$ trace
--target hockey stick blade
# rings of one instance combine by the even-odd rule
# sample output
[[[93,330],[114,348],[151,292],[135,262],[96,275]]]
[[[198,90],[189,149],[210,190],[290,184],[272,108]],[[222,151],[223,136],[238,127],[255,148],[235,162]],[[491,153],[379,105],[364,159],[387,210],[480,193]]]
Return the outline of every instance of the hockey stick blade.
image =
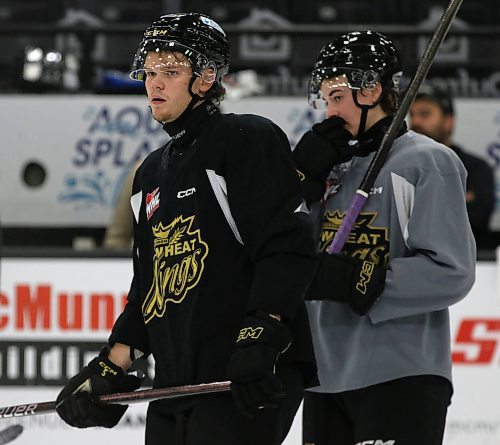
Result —
[[[23,426],[18,424],[14,425],[11,425],[0,431],[0,445],[3,445],[8,443],[12,441],[18,437],[22,432],[23,430]]]
[[[367,199],[370,191],[386,159],[390,149],[421,84],[425,78],[439,48],[444,40],[453,20],[457,13],[463,0],[451,0],[439,21],[438,25],[427,46],[401,104],[396,112],[392,121],[364,177],[336,234],[331,244],[326,249],[328,253],[340,253]]]
[[[148,402],[156,400],[198,395],[221,392],[225,392],[230,390],[230,381],[226,381],[192,385],[188,385],[166,388],[148,389],[130,392],[111,394],[99,396],[95,399],[100,403],[117,404],[126,404]],[[56,401],[33,403],[9,406],[0,408],[0,419],[15,418],[44,414],[55,412],[56,408]]]

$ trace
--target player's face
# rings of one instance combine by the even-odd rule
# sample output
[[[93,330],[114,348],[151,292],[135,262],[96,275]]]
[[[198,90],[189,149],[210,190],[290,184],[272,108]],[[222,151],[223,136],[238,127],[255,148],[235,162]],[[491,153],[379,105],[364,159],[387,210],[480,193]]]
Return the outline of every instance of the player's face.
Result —
[[[376,89],[352,90],[349,86],[348,80],[345,74],[337,77],[324,80],[321,85],[321,94],[327,105],[326,118],[339,117],[346,121],[344,128],[354,136],[357,136],[361,118],[361,108],[356,105],[353,98],[352,92],[355,92],[359,105],[373,105],[379,97],[380,92],[378,85]],[[369,128],[375,115],[373,110],[369,110],[366,129]],[[377,117],[378,119],[379,110],[377,110]]]
[[[445,115],[437,104],[432,101],[423,99],[419,99],[412,104],[409,111],[409,127],[416,132],[424,134],[441,143],[445,142],[449,137],[451,133],[452,120],[451,116]]]
[[[192,70],[189,62],[183,54],[175,52],[149,52],[144,65],[144,69],[146,78],[145,83],[149,104],[151,108],[153,116],[158,122],[171,122],[177,119],[187,107],[192,98],[189,92],[189,83],[192,76]],[[191,89],[194,93],[198,93],[200,80],[197,77]]]

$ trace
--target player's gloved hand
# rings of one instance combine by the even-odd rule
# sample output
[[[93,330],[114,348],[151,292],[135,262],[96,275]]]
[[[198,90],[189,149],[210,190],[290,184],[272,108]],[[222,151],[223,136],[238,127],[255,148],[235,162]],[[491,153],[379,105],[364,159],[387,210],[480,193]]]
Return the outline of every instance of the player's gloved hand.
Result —
[[[347,303],[354,312],[359,315],[365,315],[380,296],[385,285],[386,268],[369,261],[342,254],[335,254],[321,253],[319,265],[314,279],[306,294],[306,300],[328,300]]]
[[[111,404],[107,405],[95,402],[95,396],[113,393],[134,391],[140,387],[141,379],[133,375],[125,374],[123,370],[108,359],[106,354],[95,358],[76,375],[72,377],[56,398],[56,410],[60,417],[69,425],[80,428],[99,426],[111,428],[117,424],[127,409],[128,405]]]
[[[301,179],[306,200],[308,203],[322,199],[325,189],[325,182],[330,172],[334,166],[348,161],[354,156],[356,150],[347,143],[353,138],[352,134],[343,128],[345,121],[338,117],[332,117],[314,125],[312,129],[304,134],[292,152],[292,156]]]
[[[284,323],[263,312],[258,312],[246,318],[239,333],[236,345],[236,349],[231,358],[229,366],[229,377],[231,381],[231,389],[233,398],[239,410],[248,417],[253,418],[257,414],[259,409],[270,408],[277,408],[279,399],[284,396],[283,386],[280,380],[275,374],[275,366],[281,353],[285,352],[292,342],[292,338],[288,328]]]

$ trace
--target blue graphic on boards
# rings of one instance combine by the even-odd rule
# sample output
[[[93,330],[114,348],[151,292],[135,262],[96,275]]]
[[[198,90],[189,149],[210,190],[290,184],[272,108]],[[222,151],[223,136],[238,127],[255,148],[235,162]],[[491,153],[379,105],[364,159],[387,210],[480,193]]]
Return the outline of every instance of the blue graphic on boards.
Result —
[[[126,106],[113,115],[109,107],[104,106],[98,109],[90,107],[83,113],[83,120],[91,122],[87,133],[92,134],[98,132],[106,134],[111,134],[115,133],[133,138],[143,137],[145,135],[157,135],[162,132],[162,126],[152,118],[149,109],[130,106]]]
[[[109,204],[110,200],[108,196],[110,188],[110,181],[107,179],[102,171],[98,171],[93,174],[95,175],[86,174],[80,177],[73,175],[68,175],[65,179],[66,188],[59,196],[60,201],[65,202],[73,202],[77,208],[83,209],[96,204],[103,205]]]
[[[114,207],[124,181],[130,170],[137,162],[145,158],[150,152],[166,143],[169,138],[158,122],[154,121],[148,108],[128,105],[118,109],[104,105],[100,107],[89,106],[82,114],[82,119],[87,125],[86,133],[76,140],[71,160],[74,171],[65,176],[62,185],[62,190],[58,196],[59,202],[70,205],[76,210],[87,210],[96,206],[107,207]]]

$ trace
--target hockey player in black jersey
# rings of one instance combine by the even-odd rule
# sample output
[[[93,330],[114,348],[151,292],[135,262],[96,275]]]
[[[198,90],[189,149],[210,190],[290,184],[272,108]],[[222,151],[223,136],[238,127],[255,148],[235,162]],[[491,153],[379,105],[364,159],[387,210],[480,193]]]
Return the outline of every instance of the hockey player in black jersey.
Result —
[[[125,407],[100,405],[93,402],[93,397],[105,393],[132,390],[138,383],[125,372],[137,357],[152,354],[155,360],[155,388],[231,380],[231,393],[152,402],[147,410],[146,445],[203,444],[273,445],[281,443],[287,434],[302,398],[304,388],[316,383],[316,371],[312,345],[303,296],[316,263],[308,216],[285,134],[269,120],[253,115],[221,114],[216,106],[224,92],[221,81],[229,66],[229,47],[224,31],[208,17],[194,13],[164,15],[146,30],[135,59],[131,77],[144,82],[154,118],[163,124],[172,141],[148,156],[136,172],[131,200],[134,216],[134,276],[125,309],[114,325],[107,348],[67,384],[58,396],[58,412],[64,421],[76,427],[114,426],[125,412]]]

